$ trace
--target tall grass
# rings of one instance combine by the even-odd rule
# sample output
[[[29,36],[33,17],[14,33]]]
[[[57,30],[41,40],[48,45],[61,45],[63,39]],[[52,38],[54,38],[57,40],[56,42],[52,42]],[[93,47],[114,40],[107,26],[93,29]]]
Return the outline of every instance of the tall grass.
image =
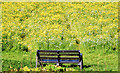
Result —
[[[108,49],[118,49],[118,45],[117,41],[118,37],[118,15],[117,11],[118,9],[117,4],[119,3],[113,2],[114,3],[109,2],[103,3],[105,2],[91,3],[80,2],[64,3],[57,3],[51,2],[49,3],[35,2],[24,4],[26,3],[20,3],[10,2],[12,3],[5,2],[7,3],[2,3],[2,9],[3,7],[2,14],[2,51],[7,50],[7,51],[11,50],[15,50],[32,51],[36,51],[36,49],[53,50],[74,50],[82,48],[87,49],[103,49],[101,48]],[[77,41],[78,41],[80,46],[77,48],[76,40]],[[63,40],[61,40],[61,39],[63,35]]]

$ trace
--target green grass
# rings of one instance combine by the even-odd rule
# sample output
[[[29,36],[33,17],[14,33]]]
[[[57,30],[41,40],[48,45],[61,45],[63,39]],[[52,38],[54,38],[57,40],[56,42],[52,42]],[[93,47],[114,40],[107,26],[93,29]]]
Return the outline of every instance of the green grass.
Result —
[[[104,50],[106,49],[98,49],[94,50],[86,49],[81,49],[81,53],[83,53],[83,61],[84,67],[82,71],[118,71],[118,52],[116,51],[111,50],[107,51]],[[14,69],[15,68],[20,69],[22,63],[22,67],[25,67],[26,66],[30,68],[35,68],[36,61],[35,61],[36,59],[35,52],[32,52],[31,55],[31,63],[30,60],[30,53],[28,52],[19,52],[21,51],[13,52],[9,52],[3,51],[2,54],[2,71],[8,71],[10,68],[11,65]],[[76,67],[70,67],[76,70],[80,71],[79,67],[78,66]],[[71,65],[69,64],[63,64],[67,67]]]
[[[8,71],[10,68],[10,66],[14,68],[20,69],[22,63],[22,67],[28,66],[29,68],[30,66],[30,57],[30,53],[22,52],[2,52],[2,58],[3,56],[2,61],[3,61],[2,64],[2,71]],[[32,53],[31,59],[31,63],[32,65],[31,66],[34,67],[35,67],[35,54]],[[33,60],[33,58],[34,58],[34,59]]]

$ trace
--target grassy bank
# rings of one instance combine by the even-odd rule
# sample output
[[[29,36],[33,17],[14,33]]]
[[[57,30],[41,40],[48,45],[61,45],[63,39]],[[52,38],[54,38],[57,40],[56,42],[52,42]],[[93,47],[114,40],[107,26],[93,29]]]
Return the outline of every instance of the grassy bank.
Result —
[[[81,49],[81,53],[83,53],[83,58],[84,66],[83,71],[117,71],[118,69],[118,52],[116,51],[111,50],[107,51],[103,49],[96,50],[92,50],[88,49],[87,50]],[[17,69],[20,69],[21,67],[21,65],[23,69],[26,65],[29,68],[35,68],[35,64],[36,60],[35,62],[36,59],[35,52],[30,53],[32,54],[25,52],[7,52],[3,51],[2,54],[2,58],[3,56],[2,61],[3,61],[2,64],[3,67],[2,68],[3,71],[8,71],[10,68],[10,66]],[[65,64],[66,68],[69,67],[74,69],[78,71],[80,71],[79,67],[75,67],[73,66],[72,68],[71,64]],[[31,57],[31,61],[30,59]]]

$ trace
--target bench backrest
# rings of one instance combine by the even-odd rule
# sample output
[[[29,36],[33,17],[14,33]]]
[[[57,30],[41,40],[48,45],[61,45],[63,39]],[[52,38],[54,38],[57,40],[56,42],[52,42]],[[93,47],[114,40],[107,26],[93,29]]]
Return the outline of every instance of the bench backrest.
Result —
[[[76,63],[80,62],[80,50],[37,50],[37,54],[38,60],[44,63]]]

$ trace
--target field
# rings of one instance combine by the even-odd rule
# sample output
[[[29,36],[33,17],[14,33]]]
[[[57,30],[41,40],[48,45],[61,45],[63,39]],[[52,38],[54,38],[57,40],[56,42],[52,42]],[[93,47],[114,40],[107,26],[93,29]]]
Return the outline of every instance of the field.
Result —
[[[2,29],[0,29],[1,32],[2,30],[2,71],[6,71],[10,70],[15,69],[16,71],[22,68],[24,68],[24,72],[26,70],[30,71],[30,68],[35,68],[35,54],[37,49],[44,50],[80,50],[83,55],[84,67],[83,71],[118,71],[118,35],[119,31],[118,24],[118,2],[93,2],[95,3],[89,2],[32,2],[28,3],[20,2],[5,2],[1,4],[2,6]],[[74,71],[80,71],[79,67],[69,67],[69,65],[65,65],[68,67],[64,68],[67,71],[71,70]],[[50,66],[49,65],[43,70],[49,70]],[[53,71],[58,71],[64,67],[58,67],[58,69]]]

